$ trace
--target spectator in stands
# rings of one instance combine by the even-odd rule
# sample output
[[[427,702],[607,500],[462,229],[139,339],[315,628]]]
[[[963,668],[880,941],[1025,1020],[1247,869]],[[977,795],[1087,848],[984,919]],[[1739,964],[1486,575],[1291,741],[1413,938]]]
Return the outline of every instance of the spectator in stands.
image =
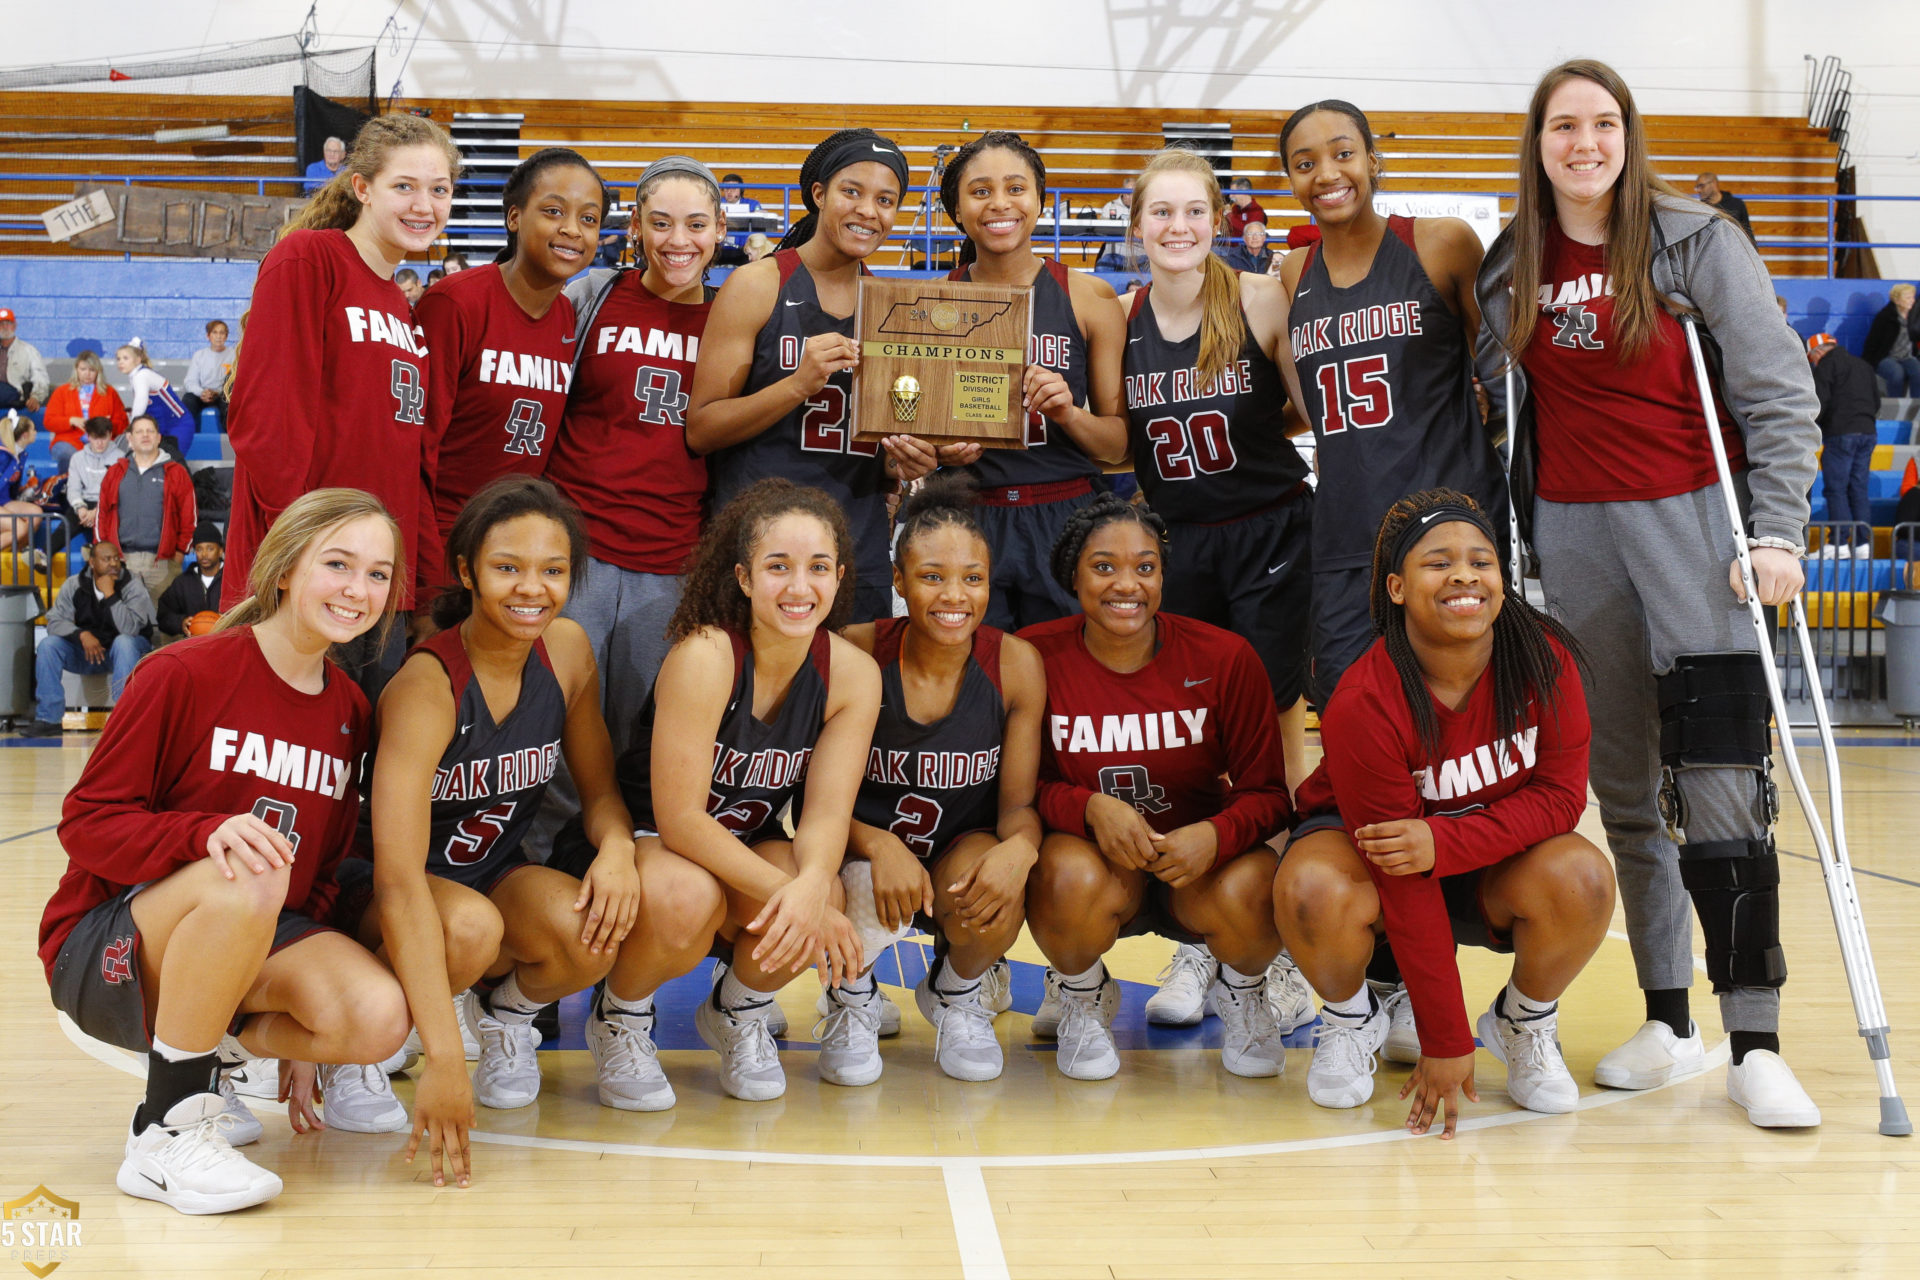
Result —
[[[38,423],[38,415],[51,390],[51,380],[40,352],[31,344],[17,338],[15,312],[7,308],[0,308],[0,381],[8,385],[0,388],[0,410],[15,408]]]
[[[443,261],[443,271],[445,275],[451,275],[467,269],[470,265],[464,254],[456,252],[447,254]]]
[[[1876,425],[1879,397],[1872,366],[1839,345],[1830,333],[1816,333],[1807,342],[1809,357],[1814,366],[1814,386],[1820,402],[1819,422],[1823,439],[1821,466],[1827,506],[1827,520],[1839,524],[1854,522],[1871,528],[1867,481],[1877,437]],[[1834,528],[1821,552],[1823,558],[1872,558],[1871,533],[1864,544],[1850,544],[1859,529]]]
[[[32,467],[21,456],[37,435],[34,421],[10,408],[0,420],[0,512],[12,515],[39,515],[44,511],[35,498],[39,487]],[[28,542],[32,532],[32,521],[0,519],[0,551]],[[43,549],[36,557],[36,568],[45,569]]]
[[[403,268],[395,275],[395,282],[401,289],[410,305],[417,306],[426,289],[421,283],[419,275],[413,268]]]
[[[29,737],[60,736],[65,705],[62,673],[109,674],[111,695],[117,703],[132,669],[151,648],[145,634],[155,619],[153,600],[139,577],[127,571],[120,548],[109,540],[96,541],[89,550],[89,572],[67,577],[46,617],[46,635],[35,650],[36,719],[28,728]]]
[[[188,414],[183,402],[168,380],[154,368],[142,341],[136,337],[116,351],[116,367],[129,381],[133,393],[128,407],[130,421],[145,415],[153,420],[163,439],[171,438],[173,446],[166,451],[178,458],[184,457],[184,445],[196,432],[197,424]]]
[[[85,447],[73,455],[68,470],[67,496],[79,525],[89,529],[95,527],[101,491],[106,475],[115,463],[126,457],[125,447],[116,437],[115,423],[110,419],[97,416],[86,420],[84,428]]]
[[[745,255],[748,262],[756,261],[767,256],[773,252],[773,244],[765,233],[756,231],[747,236],[744,248]]]
[[[1232,270],[1259,274],[1270,274],[1273,257],[1272,249],[1267,245],[1267,226],[1264,221],[1248,221],[1242,229],[1242,244],[1232,247],[1221,257]]]
[[[180,571],[181,557],[189,547],[198,516],[195,495],[189,469],[161,453],[159,429],[151,417],[137,414],[128,433],[131,455],[112,465],[102,483],[96,525],[98,539],[119,545],[128,569],[143,580],[150,598],[157,599]]]
[[[105,382],[103,365],[97,353],[87,349],[75,357],[72,375],[68,383],[54,389],[47,402],[44,424],[50,435],[50,450],[56,469],[65,473],[72,457],[85,447],[85,428],[89,419],[99,417],[111,422],[114,434],[124,433],[128,424],[128,414],[116,391]]]
[[[205,327],[208,345],[192,354],[180,402],[196,429],[203,411],[210,408],[215,412],[218,431],[225,433],[227,387],[237,355],[228,345],[229,329],[224,321],[212,320]]]
[[[1920,396],[1920,333],[1920,314],[1914,310],[1915,286],[1901,282],[1889,288],[1889,302],[1875,316],[1863,345],[1862,356],[1884,381],[1887,395],[1897,397]]]
[[[346,143],[338,137],[328,137],[323,144],[323,159],[310,164],[305,171],[304,193],[311,195],[329,182],[344,167],[347,151]]]
[[[1707,172],[1697,175],[1694,190],[1697,198],[1733,219],[1742,229],[1750,241],[1755,239],[1746,205],[1740,198],[1722,190],[1716,174]]]
[[[744,248],[751,233],[747,220],[747,215],[756,214],[761,210],[761,202],[745,196],[742,176],[736,173],[727,173],[721,179],[721,191],[724,211],[729,225],[740,229],[728,233],[727,242],[736,247]]]
[[[166,640],[187,634],[189,620],[201,612],[219,612],[224,554],[223,541],[218,527],[210,522],[201,522],[193,533],[193,571],[180,574],[168,587],[158,602],[156,627]]]
[[[1131,223],[1131,207],[1133,195],[1130,188],[1121,192],[1103,206],[1099,212],[1099,216],[1104,219]]]
[[[429,271],[426,282],[426,287],[430,289],[435,284],[439,281],[444,278],[447,273],[442,268],[434,268]]]
[[[1241,238],[1248,223],[1256,221],[1266,223],[1265,211],[1251,193],[1251,183],[1249,179],[1243,177],[1232,179],[1229,188],[1229,207],[1226,213],[1226,236],[1231,239]]]

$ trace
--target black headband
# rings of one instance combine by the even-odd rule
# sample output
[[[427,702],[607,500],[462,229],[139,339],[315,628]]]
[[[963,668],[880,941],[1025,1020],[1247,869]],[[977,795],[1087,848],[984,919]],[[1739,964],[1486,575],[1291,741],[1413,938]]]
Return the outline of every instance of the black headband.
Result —
[[[869,132],[844,140],[826,156],[820,170],[822,184],[828,183],[837,173],[854,164],[871,161],[885,165],[894,173],[899,185],[899,193],[904,196],[908,183],[909,172],[907,160],[896,144],[877,133]],[[805,205],[811,213],[819,210],[810,187],[802,193]]]
[[[1398,573],[1409,550],[1432,528],[1442,523],[1465,522],[1478,528],[1497,544],[1495,532],[1484,513],[1476,509],[1453,503],[1445,503],[1431,509],[1407,523],[1394,542],[1387,565],[1387,572]]]

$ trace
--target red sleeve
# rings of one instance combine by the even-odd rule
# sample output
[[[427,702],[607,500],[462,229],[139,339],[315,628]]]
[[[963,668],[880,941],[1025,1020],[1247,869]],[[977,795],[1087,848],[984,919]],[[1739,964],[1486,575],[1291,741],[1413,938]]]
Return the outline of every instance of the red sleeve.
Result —
[[[1087,805],[1096,791],[1067,782],[1063,777],[1052,741],[1043,732],[1043,750],[1038,775],[1036,807],[1046,829],[1064,832],[1091,839],[1085,821]]]
[[[94,538],[95,542],[118,542],[117,518],[117,497],[119,485],[127,470],[128,462],[123,458],[111,466],[102,482],[96,516]]]
[[[335,807],[333,821],[321,850],[320,861],[309,889],[303,913],[323,924],[330,919],[339,891],[336,875],[337,867],[352,852],[357,836],[361,792],[355,781],[360,775],[369,736],[371,718],[365,698],[357,698],[354,722],[357,727],[349,757],[350,765],[345,795]],[[330,678],[346,679],[343,669],[330,669]]]
[[[1573,831],[1586,807],[1590,725],[1579,668],[1570,655],[1554,646],[1562,666],[1551,714],[1543,712],[1534,747],[1537,755],[1531,775],[1520,789],[1473,811],[1455,816],[1426,818],[1433,833],[1436,876],[1452,875],[1497,863],[1551,837]]]
[[[1361,855],[1381,900],[1387,935],[1407,986],[1417,1022],[1423,1055],[1455,1058],[1473,1052],[1474,1038],[1467,1016],[1454,951],[1451,925],[1438,876],[1428,875],[1388,876]],[[1425,817],[1424,805],[1409,767],[1399,723],[1407,718],[1404,706],[1390,707],[1369,689],[1336,694],[1320,723],[1325,765],[1348,833],[1378,822]]]
[[[1267,673],[1252,648],[1243,642],[1234,645],[1231,664],[1223,680],[1222,697],[1214,706],[1221,719],[1220,740],[1229,755],[1227,771],[1232,787],[1227,805],[1210,819],[1217,831],[1216,866],[1253,849],[1289,825],[1292,812],[1277,725],[1277,711]]]
[[[422,332],[427,351],[426,368],[425,424],[422,439],[423,505],[418,546],[413,551],[419,561],[415,579],[424,590],[439,588],[444,578],[442,537],[438,526],[436,490],[440,451],[453,414],[467,351],[467,318],[463,309],[444,292],[429,291],[418,303],[413,315]],[[424,604],[432,598],[425,593],[418,598]]]
[[[75,786],[66,797],[57,834],[72,863],[113,884],[134,885],[164,877],[180,867],[206,856],[207,837],[231,814],[163,811],[157,807],[175,746],[174,728],[195,722],[191,682],[179,664],[163,653],[154,653],[137,667]]]
[[[304,239],[279,245],[264,261],[254,289],[228,420],[228,433],[238,463],[245,468],[251,491],[264,508],[263,528],[307,489],[315,438],[322,425],[314,417],[324,397],[303,390],[332,372],[321,367],[330,286],[324,265],[314,255],[318,247]]]
[[[164,558],[187,553],[191,549],[193,536],[197,521],[197,500],[191,479],[186,466],[171,462],[166,469],[164,493],[167,510],[167,521],[163,521],[163,530],[170,524],[174,536],[170,543],[160,548],[159,555]]]

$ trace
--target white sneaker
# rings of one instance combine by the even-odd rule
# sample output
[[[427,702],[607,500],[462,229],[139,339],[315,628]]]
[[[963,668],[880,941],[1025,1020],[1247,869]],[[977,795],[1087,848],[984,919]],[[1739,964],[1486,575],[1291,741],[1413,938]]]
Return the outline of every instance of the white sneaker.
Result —
[[[1404,984],[1394,984],[1381,999],[1382,1006],[1388,1016],[1389,1024],[1383,1051],[1385,1060],[1408,1065],[1417,1064],[1421,1057],[1419,1036],[1410,996]]]
[[[902,1010],[876,980],[874,998],[878,1002],[880,1021],[878,1034],[882,1038],[894,1037],[900,1033],[902,1025]],[[832,1015],[832,1002],[824,988],[816,1001],[816,1012],[819,1017],[826,1018]],[[786,1027],[785,1014],[779,1014],[779,1028],[775,1031],[770,1022],[770,1028],[776,1036],[784,1034]],[[777,1004],[770,1007],[778,1008]]]
[[[1851,560],[1854,556],[1854,548],[1850,545],[1846,544],[1842,544],[1837,547],[1835,558],[1839,560]]]
[[[1288,952],[1282,950],[1268,969],[1265,984],[1266,992],[1279,1033],[1283,1036],[1312,1021],[1317,1016],[1311,988]]]
[[[186,1214],[224,1213],[261,1203],[281,1193],[283,1183],[277,1175],[256,1165],[234,1150],[225,1134],[233,1122],[218,1092],[194,1094],[175,1104],[161,1121],[136,1134],[130,1128],[116,1182],[119,1190],[136,1197],[158,1201]]]
[[[1219,977],[1219,964],[1204,946],[1179,944],[1156,980],[1161,988],[1146,1002],[1146,1021],[1157,1025],[1191,1026],[1201,1022],[1207,1011],[1207,996]]]
[[[1827,560],[1836,559],[1842,549],[1839,544],[1829,542],[1818,549],[1817,558]]]
[[[823,994],[831,1009],[813,1029],[819,1047],[818,1071],[822,1081],[840,1086],[861,1087],[878,1081],[884,1068],[878,1045],[882,1012],[878,984],[868,974],[863,988],[835,988]]]
[[[328,1128],[345,1132],[366,1133],[402,1132],[411,1126],[405,1108],[394,1095],[386,1074],[378,1064],[321,1064],[318,1068],[318,1082],[323,1102],[323,1118]]]
[[[1745,1109],[1751,1122],[1762,1128],[1803,1128],[1819,1126],[1821,1119],[1819,1109],[1802,1088],[1790,1068],[1778,1054],[1764,1049],[1747,1052],[1743,1063],[1729,1065],[1727,1089],[1730,1100]]]
[[[1056,1032],[1058,1043],[1056,1062],[1059,1070],[1070,1078],[1088,1081],[1108,1079],[1118,1072],[1120,1061],[1109,1027],[1119,1004],[1119,984],[1108,974],[1097,991],[1081,991],[1061,983],[1057,989],[1060,1011]]]
[[[1043,982],[1043,999],[1031,1021],[1031,1033],[1036,1039],[1056,1039],[1058,1026],[1061,1016],[1061,1007],[1058,992],[1060,984],[1060,974],[1049,965],[1044,971]]]
[[[1314,1030],[1314,1054],[1307,1074],[1307,1089],[1310,1099],[1319,1106],[1334,1109],[1351,1109],[1365,1104],[1372,1096],[1378,1061],[1376,1053],[1386,1043],[1390,1020],[1384,1007],[1377,1007],[1365,1021],[1357,1024],[1336,1015],[1330,1017],[1323,1006],[1320,1023]]]
[[[223,1132],[230,1146],[239,1147],[258,1141],[264,1135],[264,1127],[239,1097],[229,1075],[240,1068],[222,1068],[219,1073],[217,1091],[221,1097],[225,1113],[233,1122]]]
[[[958,997],[935,991],[931,972],[914,988],[917,1008],[936,1029],[935,1060],[943,1073],[954,1079],[975,1082],[996,1079],[1004,1070],[1004,1053],[992,1026],[992,1013],[984,1000],[988,984],[985,974],[974,992]]]
[[[995,962],[983,976],[981,982],[981,1003],[991,1017],[1009,1011],[1012,1006],[1010,963],[1004,958]]]
[[[673,1107],[677,1098],[659,1062],[652,1032],[656,1021],[652,1013],[634,1014],[608,1012],[597,998],[586,1025],[585,1038],[596,1067],[599,1099],[603,1106],[630,1111],[659,1111]]]
[[[1531,1112],[1560,1115],[1574,1110],[1579,1101],[1579,1090],[1564,1060],[1557,1038],[1557,1011],[1532,1020],[1514,1021],[1501,1013],[1499,996],[1479,1018],[1475,1028],[1483,1046],[1496,1058],[1507,1065],[1507,1092],[1514,1102]]]
[[[248,1058],[243,1062],[226,1070],[224,1077],[238,1095],[273,1101],[278,1099],[279,1070],[277,1060],[269,1059]]]
[[[747,1101],[764,1101],[782,1096],[786,1087],[786,1081],[767,1021],[757,1017],[736,1017],[717,1006],[717,988],[696,1012],[695,1026],[703,1042],[720,1054],[720,1082],[724,1092],[735,1098]]]
[[[1214,1001],[1223,1024],[1224,1036],[1221,1052],[1222,1064],[1231,1073],[1241,1077],[1258,1078],[1278,1076],[1284,1071],[1285,1055],[1281,1033],[1264,979],[1259,985],[1243,989],[1230,986],[1223,982],[1213,984]]]
[[[494,1017],[477,994],[469,992],[462,997],[469,1005],[468,1015],[477,1029],[480,1042],[480,1056],[473,1075],[474,1098],[479,1104],[498,1110],[518,1109],[534,1103],[540,1092],[541,1079],[537,1050],[542,1038],[540,1032],[530,1024],[505,1023]]]
[[[378,1065],[384,1073],[390,1076],[404,1073],[411,1069],[419,1060],[423,1052],[418,1042],[416,1033],[410,1030],[409,1036],[398,1051]]]
[[[1602,1057],[1595,1069],[1595,1081],[1599,1086],[1627,1090],[1642,1090],[1660,1087],[1676,1076],[1692,1074],[1704,1068],[1704,1045],[1697,1023],[1690,1023],[1690,1036],[1677,1037],[1667,1024],[1658,1020],[1648,1020],[1627,1041]]]

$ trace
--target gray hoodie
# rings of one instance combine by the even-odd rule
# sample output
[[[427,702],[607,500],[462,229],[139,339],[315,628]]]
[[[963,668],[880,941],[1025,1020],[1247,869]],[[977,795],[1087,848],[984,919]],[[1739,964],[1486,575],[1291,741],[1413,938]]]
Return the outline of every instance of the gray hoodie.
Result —
[[[1744,437],[1751,497],[1749,517],[1751,535],[1802,541],[1809,514],[1808,492],[1816,471],[1815,454],[1820,445],[1819,406],[1806,353],[1778,309],[1771,280],[1754,246],[1736,225],[1694,200],[1656,195],[1652,279],[1657,292],[1695,310],[1703,328],[1703,345],[1717,384]],[[1503,231],[1487,253],[1476,284],[1485,333],[1502,353],[1509,320],[1513,250],[1511,229]],[[1511,486],[1524,537],[1530,540],[1535,461],[1532,434],[1532,404],[1518,364],[1513,371],[1518,398]]]

